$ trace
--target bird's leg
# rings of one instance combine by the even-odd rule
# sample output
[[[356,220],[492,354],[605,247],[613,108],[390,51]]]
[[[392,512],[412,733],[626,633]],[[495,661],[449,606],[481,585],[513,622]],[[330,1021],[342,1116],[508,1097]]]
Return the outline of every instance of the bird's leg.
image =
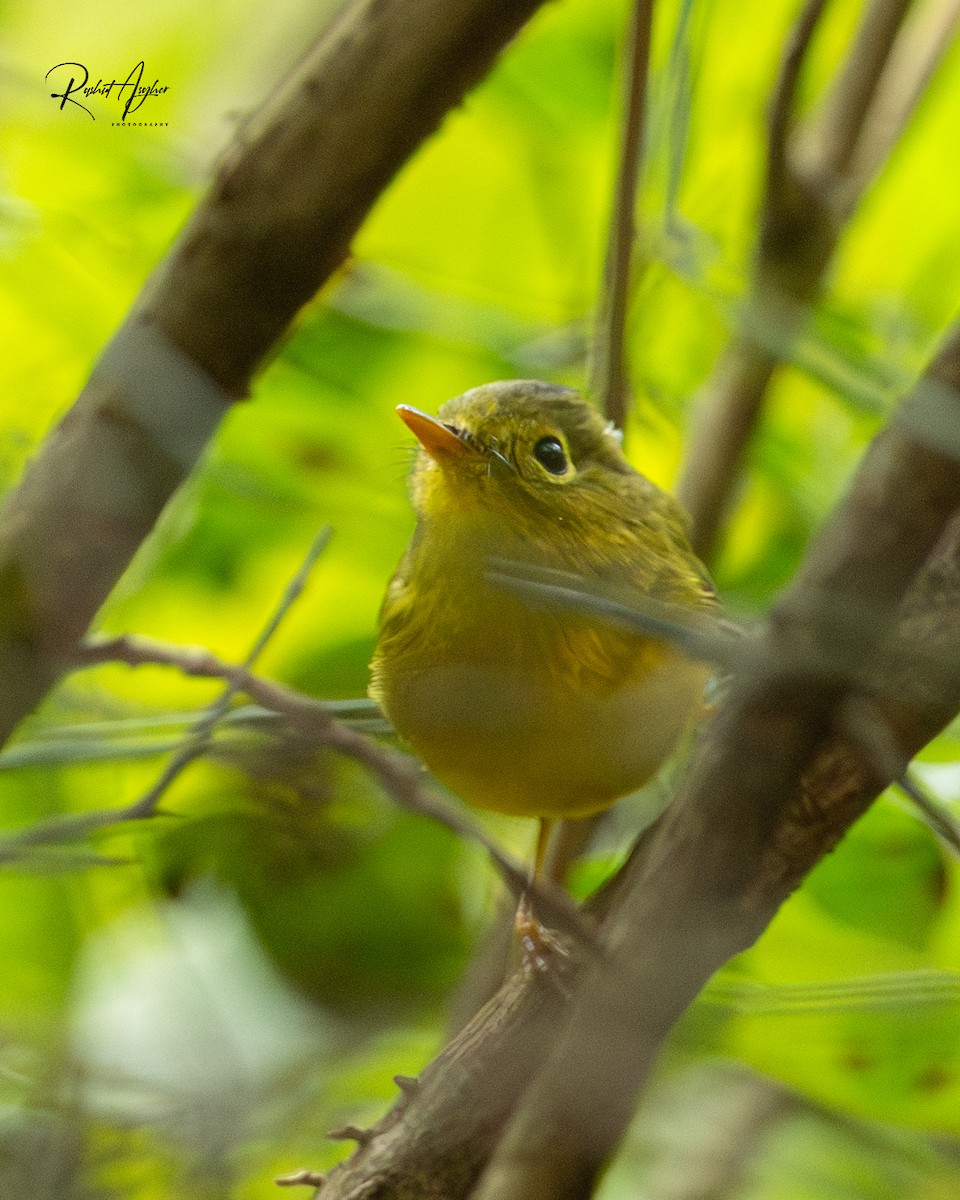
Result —
[[[566,887],[571,867],[581,856],[587,847],[601,814],[586,817],[558,819],[555,823],[556,827],[550,838],[541,870],[541,874],[562,888]]]
[[[531,908],[528,895],[524,892],[521,896],[514,924],[514,940],[521,962],[525,967],[546,970],[547,960],[550,953],[564,952],[557,938],[537,920]],[[551,877],[548,849],[556,822],[554,818],[540,818],[535,854],[530,876],[532,882]]]
[[[557,823],[556,818],[539,818],[537,839],[533,865],[531,872],[531,879],[535,881],[543,875],[545,866],[547,862],[547,855],[552,833]]]

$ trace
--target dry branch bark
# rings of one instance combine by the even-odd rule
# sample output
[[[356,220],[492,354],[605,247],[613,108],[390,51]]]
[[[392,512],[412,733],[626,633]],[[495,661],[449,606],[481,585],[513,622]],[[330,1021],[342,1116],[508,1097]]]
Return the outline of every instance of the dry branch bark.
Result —
[[[278,95],[246,125],[206,196],[108,348],[76,403],[33,460],[0,517],[0,743],[43,697],[170,497],[196,463],[231,402],[242,393],[295,314],[343,261],[353,234],[390,177],[483,73],[542,0],[358,0],[345,8]]]

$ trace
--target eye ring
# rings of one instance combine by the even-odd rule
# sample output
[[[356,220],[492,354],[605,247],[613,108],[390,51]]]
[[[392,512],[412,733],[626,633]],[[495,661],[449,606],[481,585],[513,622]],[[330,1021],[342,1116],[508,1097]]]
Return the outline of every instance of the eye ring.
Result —
[[[555,476],[565,475],[569,468],[569,460],[562,444],[558,438],[549,435],[538,440],[533,449],[533,456],[542,467],[549,473]]]

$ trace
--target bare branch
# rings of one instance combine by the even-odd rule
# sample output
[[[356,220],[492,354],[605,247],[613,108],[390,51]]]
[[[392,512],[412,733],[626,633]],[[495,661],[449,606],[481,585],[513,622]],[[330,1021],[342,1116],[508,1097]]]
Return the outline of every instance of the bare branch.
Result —
[[[746,450],[760,414],[764,396],[779,360],[776,352],[746,331],[736,334],[716,365],[711,381],[698,401],[696,418],[676,494],[691,516],[691,543],[704,560],[710,561],[730,502]],[[770,225],[786,224],[784,199],[794,193],[789,153],[796,93],[803,64],[827,0],[806,0],[788,41],[772,97],[768,133],[767,179],[753,291],[747,305],[765,306],[770,297],[764,280],[768,272],[765,260],[778,240],[769,236]],[[769,320],[790,340],[798,319],[793,303],[785,303],[774,290]]]
[[[624,357],[624,342],[636,229],[636,197],[643,157],[653,0],[635,0],[632,10],[627,44],[623,114],[613,213],[610,224],[603,282],[592,355],[590,391],[604,414],[625,433],[629,390]]]
[[[795,120],[794,110],[799,82],[806,55],[826,5],[826,0],[806,0],[789,36],[771,98],[768,126],[768,172],[779,177],[787,169],[791,136]]]
[[[733,499],[746,451],[759,417],[767,387],[777,366],[777,357],[741,336],[735,336],[722,354],[709,381],[696,400],[696,414],[681,476],[676,489],[677,497],[689,513],[691,525],[690,539],[695,551],[708,563],[714,558],[718,538]]]
[[[817,297],[844,223],[868,178],[854,163],[855,153],[910,0],[872,0],[820,115],[807,130],[796,130],[793,110],[802,64],[824,8],[823,0],[807,0],[784,58],[771,109],[767,176],[751,290],[740,325],[703,395],[677,494],[691,514],[694,548],[710,561],[739,477],[747,447],[761,415],[768,386],[782,357],[787,353],[806,319],[809,306]],[[879,166],[873,145],[871,171]]]
[[[240,689],[235,682],[228,682],[227,686],[195,724],[188,737],[163,771],[157,781],[129,810],[131,818],[149,817],[154,813],[163,795],[184,769],[209,749],[214,728],[229,710],[232,701]],[[307,552],[303,562],[286,588],[282,597],[242,663],[242,670],[250,672],[286,614],[301,594],[314,565],[328,544],[332,531],[328,525],[319,531]]]
[[[356,0],[346,5],[281,90],[246,125],[169,256],[148,282],[133,312],[109,345],[79,399],[30,464],[0,518],[0,743],[55,683],[88,626],[171,496],[193,468],[233,399],[242,393],[297,311],[338,268],[360,223],[392,175],[485,71],[541,1],[530,0]]]
[[[318,1189],[324,1184],[324,1177],[317,1172],[306,1169],[302,1169],[292,1173],[275,1179],[276,1186],[284,1187],[309,1186]]]
[[[872,0],[865,10],[850,53],[822,109],[813,134],[814,146],[811,157],[818,171],[833,179],[847,174],[871,104],[893,46],[911,4],[913,0]]]
[[[491,1155],[505,1120],[555,1039],[559,1020],[569,995],[568,988],[577,968],[576,957],[553,959],[549,971],[517,971],[420,1075],[415,1095],[405,1091],[388,1114],[374,1129],[366,1145],[328,1175],[319,1200],[357,1200],[365,1196],[395,1200],[465,1200],[485,1161]]]
[[[897,786],[915,806],[922,818],[951,851],[955,855],[960,854],[960,825],[948,810],[930,796],[909,772],[892,730],[886,723],[877,705],[864,697],[852,695],[847,697],[840,709],[840,717],[851,738],[860,745],[872,761],[878,776],[895,780]]]
[[[169,787],[186,767],[210,748],[212,732],[219,721],[227,714],[231,702],[241,687],[234,678],[194,724],[186,740],[179,743],[176,752],[154,785],[133,804],[49,819],[0,840],[0,865],[29,860],[31,850],[81,839],[95,832],[123,822],[147,819],[157,815],[160,801]],[[273,612],[238,670],[246,677],[291,607],[301,594],[313,567],[329,541],[331,530],[326,526],[318,534]],[[197,662],[197,654],[177,648],[181,657],[166,647],[165,665],[180,665]],[[89,661],[102,661],[91,649]],[[136,656],[137,650],[127,643],[129,655]],[[142,647],[140,661],[149,661],[141,656],[148,652]],[[198,654],[201,659],[207,656],[205,651]],[[222,672],[216,672],[216,677],[223,677]],[[197,669],[193,673],[205,673]]]
[[[955,37],[960,18],[960,0],[928,0],[907,24],[894,47],[878,84],[874,100],[868,113],[849,168],[850,190],[854,196],[861,195],[889,155]]]
[[[913,804],[920,813],[930,828],[955,857],[960,855],[960,824],[944,806],[928,794],[913,774],[906,772],[896,780],[896,786]]]

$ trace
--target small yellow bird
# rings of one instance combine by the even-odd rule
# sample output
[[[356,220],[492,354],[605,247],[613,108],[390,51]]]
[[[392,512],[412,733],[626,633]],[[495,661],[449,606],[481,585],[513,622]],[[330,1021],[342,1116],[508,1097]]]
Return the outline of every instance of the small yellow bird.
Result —
[[[411,478],[411,493],[418,520],[414,536],[386,592],[372,668],[371,695],[433,774],[472,806],[541,819],[536,868],[540,869],[552,822],[597,813],[646,782],[669,756],[702,702],[709,669],[663,641],[617,628],[585,613],[535,605],[488,577],[492,558],[575,573],[586,581],[657,602],[683,613],[717,611],[717,601],[708,575],[687,541],[684,516],[677,502],[636,471],[622,454],[619,436],[575,390],[522,379],[480,386],[444,404],[437,419],[403,404],[396,410],[421,443]]]

